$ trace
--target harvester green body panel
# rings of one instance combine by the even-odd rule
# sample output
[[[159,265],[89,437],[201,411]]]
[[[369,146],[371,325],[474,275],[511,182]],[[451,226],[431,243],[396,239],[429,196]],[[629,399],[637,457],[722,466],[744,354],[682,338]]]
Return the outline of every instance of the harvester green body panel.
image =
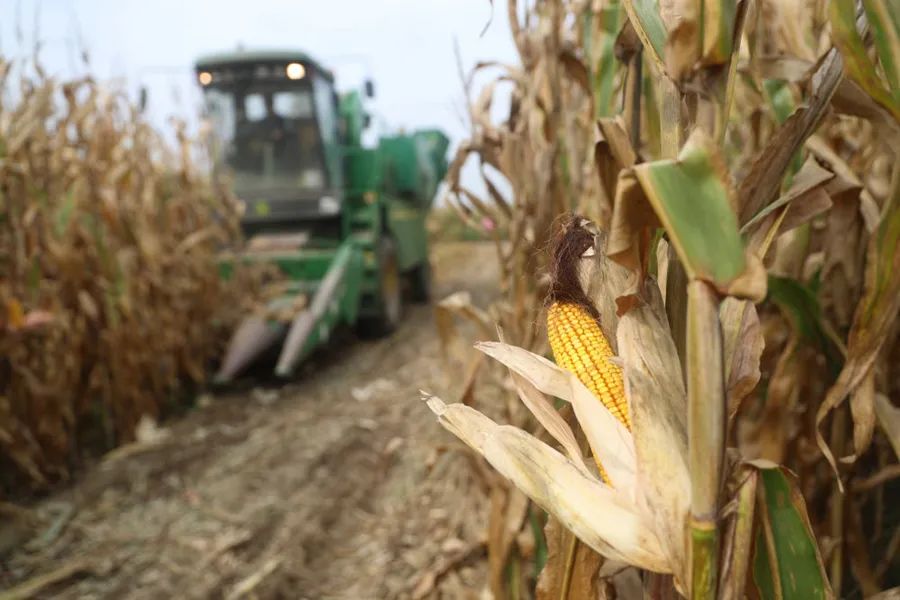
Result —
[[[339,95],[334,91],[332,74],[304,52],[282,51],[222,53],[198,60],[196,72],[207,99],[207,112],[223,140],[214,159],[218,166],[228,168],[234,177],[236,194],[247,205],[243,226],[249,247],[237,255],[222,257],[221,275],[229,277],[236,262],[262,262],[276,265],[289,282],[262,314],[249,315],[235,333],[216,379],[226,382],[271,349],[282,344],[275,372],[284,377],[328,339],[336,327],[355,324],[359,318],[377,318],[384,313],[384,248],[390,248],[402,275],[413,276],[427,266],[428,248],[425,221],[439,183],[446,172],[447,137],[436,129],[382,137],[374,148],[363,147],[362,137],[369,120],[361,93],[352,91]]]
[[[236,260],[245,263],[259,262],[276,265],[289,280],[282,295],[271,300],[261,313],[248,315],[237,329],[216,378],[217,383],[226,383],[257,359],[259,355],[279,342],[284,341],[278,360],[277,372],[281,375],[289,375],[299,363],[310,355],[317,346],[328,341],[336,327],[355,324],[359,314],[361,287],[363,276],[363,250],[356,239],[349,238],[336,248],[298,250],[288,253],[244,253],[239,258],[227,257],[222,261],[220,270],[225,278],[231,277]],[[285,311],[301,296],[308,300],[289,320],[274,316]]]
[[[397,241],[397,252],[400,269],[406,271],[414,268],[419,264],[427,260],[427,234],[425,226],[425,212],[410,205],[409,201],[401,200],[388,200],[387,227]]]
[[[438,185],[444,174],[443,158],[447,150],[447,137],[437,130],[415,131],[411,136],[404,134],[380,138],[379,151],[382,158],[383,181],[385,189],[396,195],[407,199],[415,203],[430,206]]]

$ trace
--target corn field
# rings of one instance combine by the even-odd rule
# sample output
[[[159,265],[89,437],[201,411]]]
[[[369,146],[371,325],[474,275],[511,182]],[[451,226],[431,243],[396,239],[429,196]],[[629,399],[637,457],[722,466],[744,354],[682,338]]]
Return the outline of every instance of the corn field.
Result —
[[[19,494],[66,478],[83,456],[132,439],[141,416],[156,416],[185,398],[191,386],[204,382],[208,362],[218,351],[242,299],[238,286],[220,281],[216,265],[216,252],[237,240],[237,208],[224,187],[212,181],[204,168],[194,162],[196,145],[179,127],[176,147],[170,147],[123,94],[106,88],[88,78],[61,82],[46,76],[37,63],[0,61],[0,270],[0,346],[3,358],[0,376],[0,485]]]
[[[900,480],[900,334],[900,5],[889,0],[560,0],[526,3],[510,0],[505,7],[520,64],[482,63],[464,80],[472,132],[450,165],[448,201],[471,228],[490,218],[501,272],[501,299],[481,308],[459,293],[438,304],[438,329],[449,342],[457,318],[477,323],[478,350],[464,355],[464,392],[454,404],[428,394],[424,398],[441,423],[502,474],[492,484],[488,553],[494,598],[787,598],[892,597],[900,583]],[[460,173],[473,160],[484,178],[484,194],[466,187]],[[512,90],[508,115],[494,120],[491,107],[503,88]],[[507,391],[503,406],[479,402],[484,385]],[[493,79],[476,90],[473,82],[488,73]]]

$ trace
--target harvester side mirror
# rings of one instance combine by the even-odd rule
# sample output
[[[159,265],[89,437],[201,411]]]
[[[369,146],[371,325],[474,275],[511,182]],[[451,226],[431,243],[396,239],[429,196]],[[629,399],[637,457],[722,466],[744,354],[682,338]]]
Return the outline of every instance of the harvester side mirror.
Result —
[[[373,98],[375,94],[374,82],[370,79],[366,79],[364,85],[365,93],[368,98]]]

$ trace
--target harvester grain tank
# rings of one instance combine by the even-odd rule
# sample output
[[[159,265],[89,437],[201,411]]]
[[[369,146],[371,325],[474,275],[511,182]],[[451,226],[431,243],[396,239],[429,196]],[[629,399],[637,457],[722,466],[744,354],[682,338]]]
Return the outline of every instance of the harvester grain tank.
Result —
[[[447,137],[436,128],[383,137],[372,147],[364,147],[361,138],[370,121],[361,91],[336,92],[332,73],[307,54],[297,51],[239,51],[203,57],[196,64],[197,80],[203,90],[207,116],[215,129],[214,159],[217,167],[230,171],[236,195],[245,205],[242,227],[247,241],[244,251],[222,258],[222,276],[230,277],[236,261],[268,263],[277,266],[288,282],[264,310],[247,316],[234,333],[216,379],[227,382],[280,344],[275,373],[286,376],[339,326],[351,325],[367,333],[386,334],[393,330],[400,321],[404,282],[413,300],[427,300],[430,278],[425,218],[446,168]],[[372,84],[365,83],[366,96],[374,95]]]

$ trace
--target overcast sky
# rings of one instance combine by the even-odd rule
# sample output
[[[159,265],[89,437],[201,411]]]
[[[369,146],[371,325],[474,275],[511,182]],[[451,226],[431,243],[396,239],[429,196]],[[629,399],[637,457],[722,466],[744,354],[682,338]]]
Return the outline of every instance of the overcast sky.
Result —
[[[172,113],[194,121],[200,104],[191,69],[192,60],[203,53],[235,49],[240,42],[247,48],[296,48],[305,50],[336,72],[338,89],[359,86],[366,75],[375,81],[376,97],[372,105],[375,118],[389,129],[440,126],[457,142],[467,134],[461,119],[463,100],[453,46],[457,39],[466,71],[479,60],[490,59],[513,63],[516,56],[508,28],[503,2],[496,5],[490,27],[481,35],[492,14],[491,2],[487,0],[0,0],[0,50],[6,56],[20,56],[32,48],[36,38],[43,42],[41,60],[48,71],[64,77],[84,72],[79,59],[79,47],[88,49],[92,74],[103,80],[119,80],[135,96],[141,84],[149,88],[149,116],[161,125]]]

